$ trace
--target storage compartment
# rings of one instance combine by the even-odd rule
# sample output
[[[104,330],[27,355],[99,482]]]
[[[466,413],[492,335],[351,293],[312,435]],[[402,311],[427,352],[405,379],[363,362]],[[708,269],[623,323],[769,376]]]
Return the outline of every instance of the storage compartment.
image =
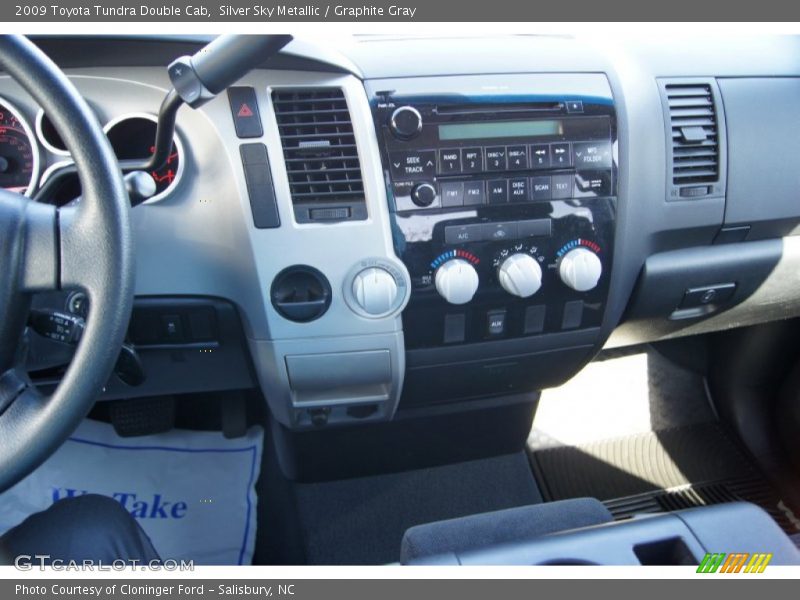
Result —
[[[722,245],[678,250],[656,254],[647,258],[625,317],[626,322],[656,318],[675,320],[674,329],[682,326],[680,321],[707,316],[741,302],[753,294],[767,278],[780,260],[782,255],[782,243],[778,240],[766,240],[760,242]]]
[[[532,391],[559,385],[575,374],[589,357],[592,347],[588,345],[536,353],[506,356],[498,359],[451,363],[407,368],[400,410],[425,405]]]
[[[287,356],[285,360],[290,384],[293,394],[293,405],[325,404],[331,401],[366,402],[382,401],[388,399],[392,378],[392,373],[389,349],[371,351]]]
[[[797,115],[800,92],[800,78],[738,78],[717,80],[724,101],[728,140],[728,178],[725,226],[750,225],[749,240],[784,236],[793,232],[800,223],[800,122]]]

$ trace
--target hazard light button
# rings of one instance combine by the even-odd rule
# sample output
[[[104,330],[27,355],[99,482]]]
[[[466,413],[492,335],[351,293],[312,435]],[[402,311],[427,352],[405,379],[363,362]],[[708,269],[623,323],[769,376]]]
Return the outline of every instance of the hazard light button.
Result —
[[[263,130],[258,107],[255,91],[252,87],[245,87],[241,86],[228,88],[228,96],[234,122],[236,133],[239,138],[254,138],[263,136]]]

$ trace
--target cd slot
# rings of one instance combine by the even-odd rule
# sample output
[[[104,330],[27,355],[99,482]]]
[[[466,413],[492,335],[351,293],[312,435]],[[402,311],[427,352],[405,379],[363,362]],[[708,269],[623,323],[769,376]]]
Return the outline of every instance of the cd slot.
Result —
[[[483,104],[467,105],[463,104],[445,105],[436,105],[433,110],[434,113],[440,115],[470,115],[479,114],[483,115],[492,114],[513,114],[540,113],[563,112],[565,108],[564,102],[542,102],[538,103],[515,103],[493,104]]]

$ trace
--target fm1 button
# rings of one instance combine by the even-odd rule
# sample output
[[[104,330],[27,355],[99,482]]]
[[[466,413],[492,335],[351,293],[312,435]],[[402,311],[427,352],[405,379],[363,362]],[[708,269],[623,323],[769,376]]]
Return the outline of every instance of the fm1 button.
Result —
[[[506,310],[495,310],[487,313],[487,335],[490,337],[497,337],[501,336],[505,333],[506,315]]]
[[[463,200],[464,186],[462,182],[449,182],[440,184],[442,206],[446,208],[453,207],[463,206]]]

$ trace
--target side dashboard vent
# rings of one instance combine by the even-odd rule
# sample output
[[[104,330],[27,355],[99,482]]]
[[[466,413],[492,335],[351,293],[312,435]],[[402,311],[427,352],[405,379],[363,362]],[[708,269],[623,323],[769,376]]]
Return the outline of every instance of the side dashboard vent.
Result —
[[[673,198],[694,198],[720,195],[723,191],[724,170],[724,133],[714,94],[717,87],[710,81],[662,81],[662,92],[667,112],[668,139],[670,144],[671,194]]]
[[[332,222],[366,219],[367,215],[362,175],[351,118],[343,91],[338,88],[299,88],[295,89],[280,89],[272,91],[272,101],[280,135],[296,221],[301,223],[316,222]]]

